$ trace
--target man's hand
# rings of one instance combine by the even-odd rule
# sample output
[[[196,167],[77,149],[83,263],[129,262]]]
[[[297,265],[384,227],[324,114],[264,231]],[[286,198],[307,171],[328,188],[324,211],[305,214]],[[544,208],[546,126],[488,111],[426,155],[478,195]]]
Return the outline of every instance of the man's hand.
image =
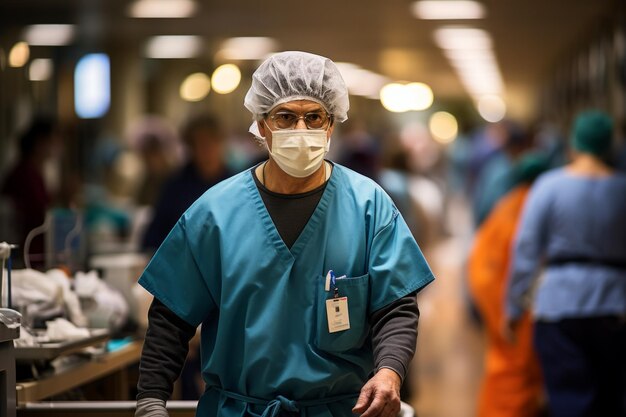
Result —
[[[400,394],[401,378],[395,371],[386,368],[382,368],[365,384],[361,391],[360,395],[356,404],[352,411],[355,413],[362,413],[360,417],[397,417],[400,411]]]

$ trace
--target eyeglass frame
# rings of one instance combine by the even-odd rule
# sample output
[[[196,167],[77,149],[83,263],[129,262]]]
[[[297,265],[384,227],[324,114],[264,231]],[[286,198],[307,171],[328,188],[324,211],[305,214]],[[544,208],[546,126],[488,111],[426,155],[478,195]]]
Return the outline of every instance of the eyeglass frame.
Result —
[[[266,113],[262,116],[264,116],[264,120],[271,119],[275,129],[280,130],[291,130],[295,129],[300,119],[304,120],[305,125],[308,130],[324,130],[329,128],[333,124],[334,120],[334,116],[323,109],[319,111],[312,111],[308,112],[303,115],[298,115],[294,112],[282,109],[273,114]],[[309,114],[313,114],[316,113],[322,113],[326,115],[328,119],[326,126],[319,128],[310,128],[307,123],[305,117]],[[277,127],[274,118],[275,116],[281,113],[281,112],[295,115],[297,118],[293,124],[291,128],[284,128],[284,129]]]

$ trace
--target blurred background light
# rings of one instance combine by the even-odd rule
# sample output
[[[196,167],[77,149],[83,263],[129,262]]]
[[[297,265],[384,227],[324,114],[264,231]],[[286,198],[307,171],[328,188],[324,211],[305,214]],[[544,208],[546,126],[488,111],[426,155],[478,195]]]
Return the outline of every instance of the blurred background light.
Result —
[[[479,113],[483,119],[489,122],[494,123],[499,121],[503,119],[506,113],[506,105],[504,101],[499,96],[495,95],[485,95],[487,96],[480,97],[478,101],[478,109]]]
[[[86,55],[80,59],[75,68],[74,81],[74,97],[76,114],[81,118],[99,118],[106,114],[110,105],[110,61],[108,55],[101,53],[95,53]]]
[[[345,82],[350,94],[369,98],[378,99],[380,97],[379,93],[382,87],[390,81],[387,78],[379,74],[362,68],[354,64],[345,62],[338,62],[336,64]]]
[[[181,84],[179,91],[180,96],[183,100],[193,102],[201,101],[203,99],[209,94],[211,87],[211,81],[208,75],[203,73],[194,73],[185,78],[185,79]]]
[[[479,19],[485,17],[485,7],[480,3],[475,1],[465,0],[424,0],[412,3],[411,9],[415,17],[422,19],[433,20],[451,20],[474,19]]]
[[[75,26],[67,24],[39,24],[35,25],[27,26],[23,35],[26,42],[32,46],[60,46],[69,44],[73,41],[75,33]]]
[[[380,91],[380,99],[384,108],[392,112],[422,111],[428,108],[432,105],[434,97],[431,88],[427,85],[423,83],[415,83],[406,84],[394,83],[390,83],[384,86]]]
[[[137,18],[184,18],[193,16],[197,10],[197,4],[192,0],[137,0],[129,5],[127,12],[129,16]]]
[[[221,44],[216,56],[216,60],[259,60],[264,59],[269,55],[275,52],[278,48],[278,44],[273,38],[265,37],[234,37],[226,40]]]
[[[53,64],[51,59],[43,58],[33,59],[29,67],[29,81],[42,81],[49,80],[51,77],[53,69]]]
[[[456,138],[458,134],[458,123],[456,118],[448,112],[440,111],[441,112],[436,112],[430,117],[429,124],[429,129],[433,139],[440,143],[445,144],[453,142]]]
[[[198,56],[202,49],[202,41],[200,37],[191,35],[170,35],[166,36],[155,36],[149,39],[145,48],[145,56],[149,58],[162,59],[179,59],[192,58]]]
[[[405,89],[404,85],[397,83],[389,83],[382,88],[380,92],[380,99],[384,108],[392,112],[405,112],[409,110],[411,104],[409,98],[405,92]]]
[[[17,68],[24,66],[28,62],[30,54],[30,49],[27,42],[17,42],[11,49],[9,55],[9,66]]]
[[[218,67],[213,73],[211,79],[211,84],[214,91],[219,94],[227,94],[235,90],[238,86],[241,80],[241,73],[238,67],[233,64],[225,64]]]
[[[482,29],[467,27],[447,26],[435,30],[434,37],[436,44],[441,48],[445,50],[452,49],[452,50],[485,49],[490,49],[492,46],[492,39],[488,32]]]
[[[428,108],[432,105],[434,97],[431,88],[427,85],[423,83],[419,83],[410,83],[405,86],[405,94],[407,94],[409,98],[408,99],[410,103],[410,110],[420,111]]]

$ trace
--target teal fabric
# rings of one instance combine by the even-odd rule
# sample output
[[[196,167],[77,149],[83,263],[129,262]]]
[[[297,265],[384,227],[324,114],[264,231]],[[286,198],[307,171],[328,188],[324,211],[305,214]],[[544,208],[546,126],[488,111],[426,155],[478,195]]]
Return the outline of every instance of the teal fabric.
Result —
[[[609,115],[601,111],[595,110],[590,110],[580,113],[577,117],[573,125],[572,142],[572,146],[580,152],[592,154],[600,158],[605,158],[611,149],[613,137],[613,120]]]
[[[203,376],[208,388],[199,403],[197,416],[252,416],[266,412],[267,407],[224,395],[224,391],[265,401],[275,409],[279,395],[285,398],[277,404],[319,400],[321,405],[306,405],[299,409],[302,416],[349,416],[361,388],[373,371],[373,358],[368,319],[371,313],[412,292],[418,291],[434,279],[429,267],[400,214],[384,191],[372,181],[341,166],[335,164],[333,172],[316,210],[290,250],[282,241],[262,201],[250,170],[241,173],[213,187],[187,210],[153,258],[140,279],[140,284],[187,322],[195,326],[202,323],[202,356]],[[328,332],[325,303],[333,294],[324,290],[326,272],[331,269],[344,279],[337,279],[340,296],[348,296],[350,330],[332,334]],[[324,399],[346,395],[351,398],[328,403]]]

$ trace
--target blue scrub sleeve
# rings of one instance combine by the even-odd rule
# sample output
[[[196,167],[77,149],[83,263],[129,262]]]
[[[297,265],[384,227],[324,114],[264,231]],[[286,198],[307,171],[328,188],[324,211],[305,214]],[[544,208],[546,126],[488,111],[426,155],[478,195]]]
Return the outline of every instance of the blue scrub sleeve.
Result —
[[[215,301],[199,266],[199,261],[192,247],[200,243],[190,239],[186,224],[186,219],[184,215],[176,224],[149,263],[139,280],[139,284],[152,294],[177,315],[194,327],[198,326],[216,307]],[[207,258],[204,262],[211,262]]]
[[[511,319],[519,319],[523,314],[526,307],[524,302],[538,274],[540,266],[543,261],[547,235],[548,220],[550,205],[550,197],[552,193],[541,181],[537,181],[531,190],[525,204],[514,244],[506,298],[506,316]]]
[[[398,211],[394,208],[391,221],[376,233],[373,239],[369,260],[370,292],[370,313],[378,310],[394,301],[403,297],[410,293],[419,291],[435,279],[422,253],[404,220]]]

